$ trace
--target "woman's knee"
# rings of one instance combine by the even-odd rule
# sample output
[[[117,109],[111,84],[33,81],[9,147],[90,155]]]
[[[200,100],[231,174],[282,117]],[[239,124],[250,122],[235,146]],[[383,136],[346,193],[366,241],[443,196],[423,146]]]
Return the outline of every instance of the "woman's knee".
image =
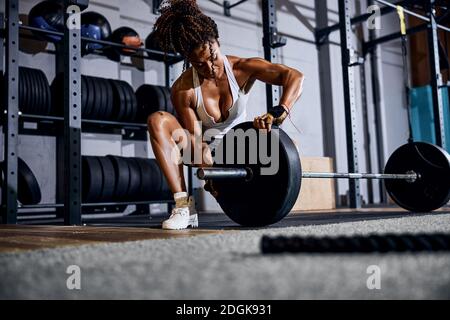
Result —
[[[167,120],[171,120],[172,115],[166,112],[162,111],[158,111],[153,113],[148,116],[147,121],[148,130],[152,133],[160,133],[164,132],[165,127],[167,127]]]

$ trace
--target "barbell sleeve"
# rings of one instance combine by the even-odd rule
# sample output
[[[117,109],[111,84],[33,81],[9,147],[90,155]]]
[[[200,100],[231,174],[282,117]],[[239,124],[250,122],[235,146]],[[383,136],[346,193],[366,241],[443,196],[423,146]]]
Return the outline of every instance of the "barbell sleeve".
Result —
[[[336,173],[314,172],[302,172],[302,178],[322,178],[327,179],[325,178],[334,179],[388,179],[407,180],[413,182],[419,178],[417,174],[413,172],[405,174],[390,174],[368,173]]]

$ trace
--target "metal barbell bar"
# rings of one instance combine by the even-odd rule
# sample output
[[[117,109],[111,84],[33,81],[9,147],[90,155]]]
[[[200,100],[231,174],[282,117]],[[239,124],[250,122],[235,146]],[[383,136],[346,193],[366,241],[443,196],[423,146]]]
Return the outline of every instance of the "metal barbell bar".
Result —
[[[387,179],[406,180],[412,183],[421,177],[416,173],[411,171],[404,174],[386,174],[352,173],[336,173],[314,172],[302,172],[302,178],[307,178],[315,179],[320,178],[327,179]],[[199,168],[197,171],[197,177],[202,180],[229,179],[245,179],[250,180],[253,175],[251,168],[225,168],[213,167],[211,168]]]

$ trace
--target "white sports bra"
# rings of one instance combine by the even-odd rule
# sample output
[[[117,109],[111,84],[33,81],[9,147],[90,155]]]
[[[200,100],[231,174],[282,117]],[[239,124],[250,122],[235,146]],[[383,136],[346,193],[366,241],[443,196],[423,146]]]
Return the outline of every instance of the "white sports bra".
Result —
[[[232,95],[233,102],[231,107],[228,111],[229,115],[225,121],[216,123],[213,117],[208,114],[205,108],[202,95],[200,83],[197,72],[193,67],[193,83],[197,101],[196,108],[196,112],[199,119],[202,123],[204,139],[207,143],[211,142],[210,147],[214,149],[226,133],[229,130],[238,124],[246,121],[246,107],[249,95],[240,89],[230,64],[227,57],[225,55],[224,65]]]

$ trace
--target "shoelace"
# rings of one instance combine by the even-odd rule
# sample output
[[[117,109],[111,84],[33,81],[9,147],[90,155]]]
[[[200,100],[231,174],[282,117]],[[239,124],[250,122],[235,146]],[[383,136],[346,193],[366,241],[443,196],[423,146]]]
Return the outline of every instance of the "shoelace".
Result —
[[[178,214],[179,215],[181,215],[182,211],[180,210],[184,208],[174,208],[172,211],[172,212],[170,216],[170,218],[171,218]]]

